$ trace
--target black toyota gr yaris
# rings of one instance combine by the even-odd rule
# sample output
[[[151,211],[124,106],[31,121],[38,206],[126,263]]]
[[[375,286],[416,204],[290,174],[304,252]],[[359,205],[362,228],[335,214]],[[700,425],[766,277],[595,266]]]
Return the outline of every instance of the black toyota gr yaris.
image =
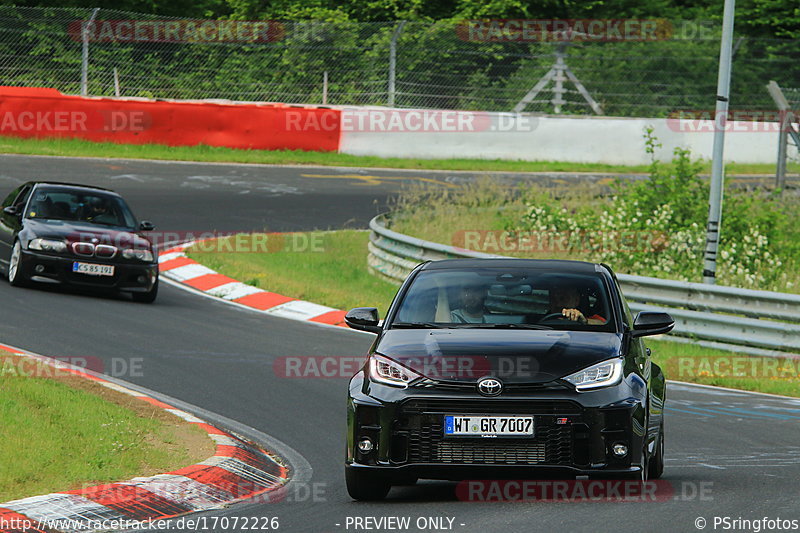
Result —
[[[401,287],[381,324],[376,308],[355,308],[345,316],[349,327],[377,334],[364,366],[349,382],[346,470],[347,492],[357,500],[382,499],[394,484],[406,484],[420,478],[456,480],[466,479],[531,478],[571,475],[644,480],[661,476],[664,464],[664,428],[665,378],[640,338],[670,331],[675,323],[667,313],[641,312],[633,318],[611,269],[605,265],[571,261],[508,259],[458,259],[424,263],[413,270]]]

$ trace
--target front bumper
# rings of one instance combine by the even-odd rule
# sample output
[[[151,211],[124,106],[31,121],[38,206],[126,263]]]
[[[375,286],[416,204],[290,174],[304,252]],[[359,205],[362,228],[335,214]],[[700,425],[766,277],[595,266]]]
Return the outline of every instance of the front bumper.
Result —
[[[641,469],[647,421],[645,402],[640,393],[624,381],[620,385],[592,392],[579,393],[568,389],[512,394],[490,399],[476,394],[407,389],[401,390],[370,383],[363,389],[363,378],[356,377],[352,383],[348,409],[348,445],[346,463],[348,467],[380,472],[383,477],[402,479],[412,477],[432,479],[533,478],[544,476],[604,475],[631,474]],[[533,415],[535,436],[519,438],[446,437],[443,430],[444,416],[449,415]],[[357,443],[368,437],[376,446],[367,454],[358,451]],[[619,458],[612,451],[613,445],[619,443],[628,446],[628,455]]]
[[[94,258],[83,258],[51,255],[38,253],[28,250],[22,250],[20,260],[20,274],[26,279],[39,282],[110,289],[128,292],[150,292],[158,279],[158,263],[125,263],[114,260],[106,260]],[[110,265],[114,265],[114,276],[101,276],[76,273],[71,270],[74,261]]]

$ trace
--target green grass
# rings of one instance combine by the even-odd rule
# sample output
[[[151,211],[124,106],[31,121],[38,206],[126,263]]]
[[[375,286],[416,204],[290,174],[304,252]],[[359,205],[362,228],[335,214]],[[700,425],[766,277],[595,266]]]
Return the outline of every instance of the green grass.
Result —
[[[266,253],[249,252],[259,247],[240,246],[241,251],[227,252],[201,251],[210,250],[214,246],[196,246],[187,250],[190,257],[217,271],[240,281],[277,293],[341,309],[363,306],[373,306],[385,313],[396,291],[395,286],[368,273],[366,256],[368,231],[344,230],[333,232],[316,232],[293,235],[305,235],[306,239],[288,234],[282,236],[270,235]],[[224,249],[231,238],[222,238],[219,246]]]
[[[70,380],[87,381],[73,376],[63,378],[29,377],[33,366],[28,359],[24,365],[20,357],[0,357],[0,489],[0,502],[23,497],[73,489],[100,483],[128,479],[135,476],[169,471],[197,461],[181,443],[176,441],[177,432],[162,420],[145,418],[133,410],[104,399],[109,393],[103,389],[103,397],[69,385]],[[143,402],[128,397],[131,402]],[[99,388],[97,384],[86,384]]]
[[[790,359],[741,355],[735,353],[705,348],[697,345],[650,339],[645,342],[652,349],[653,360],[663,368],[667,378],[682,381],[796,397],[800,397],[800,359]]]
[[[187,250],[190,257],[219,272],[241,281],[281,294],[341,309],[363,306],[376,306],[384,316],[397,287],[370,274],[367,269],[367,232],[346,230],[333,232],[301,234],[307,237],[300,242],[319,242],[321,251],[313,252],[307,251],[299,252],[287,251],[287,242],[291,243],[291,237],[277,238],[268,247],[272,251],[264,253],[250,253],[223,251],[213,251],[214,245],[205,245],[202,252],[196,248]],[[661,365],[669,379],[699,383],[792,396],[800,396],[800,379],[772,379],[767,376],[740,378],[726,376],[718,377],[682,373],[681,359],[689,357],[712,360],[717,357],[729,359],[743,357],[731,352],[709,349],[693,345],[660,340],[649,339],[645,342],[652,348],[654,361]],[[800,359],[795,366],[800,374]],[[247,250],[254,249],[245,245],[240,248]],[[757,357],[758,361],[773,359]]]
[[[154,144],[138,145],[93,142],[77,139],[48,138],[44,139],[25,139],[4,136],[0,138],[0,153],[15,154],[168,160],[212,162],[360,167],[435,170],[497,171],[512,172],[582,172],[605,173],[645,173],[648,165],[618,165],[541,161],[536,162],[474,159],[440,159],[386,158],[371,156],[357,156],[325,152],[278,150],[245,150],[205,146],[182,146],[174,147]],[[772,164],[731,164],[726,166],[726,174],[772,174],[776,170]],[[787,169],[791,173],[800,172],[800,163],[790,162]],[[706,163],[705,171],[710,173],[710,163]]]

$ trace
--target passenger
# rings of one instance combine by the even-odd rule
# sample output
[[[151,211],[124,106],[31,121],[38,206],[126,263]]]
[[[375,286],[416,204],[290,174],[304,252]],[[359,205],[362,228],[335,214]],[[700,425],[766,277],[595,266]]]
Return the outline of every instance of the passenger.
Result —
[[[485,286],[473,283],[462,286],[461,293],[461,307],[451,311],[451,322],[456,323],[485,323],[487,311],[484,304],[487,297],[487,290]]]

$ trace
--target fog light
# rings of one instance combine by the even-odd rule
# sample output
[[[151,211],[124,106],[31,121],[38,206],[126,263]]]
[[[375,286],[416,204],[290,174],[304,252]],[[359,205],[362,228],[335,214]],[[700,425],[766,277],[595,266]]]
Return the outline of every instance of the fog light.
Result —
[[[138,276],[137,280],[140,284],[144,284],[147,282],[147,278],[143,275],[139,275],[141,276]]]
[[[363,438],[358,444],[358,448],[361,453],[367,454],[373,450],[373,445],[372,441],[368,438]]]
[[[617,443],[619,444],[613,444],[612,450],[615,456],[619,457],[623,457],[627,455],[628,451],[628,447],[624,444]]]
[[[38,273],[43,273],[45,270],[45,266],[40,264],[35,266],[35,272]]]

